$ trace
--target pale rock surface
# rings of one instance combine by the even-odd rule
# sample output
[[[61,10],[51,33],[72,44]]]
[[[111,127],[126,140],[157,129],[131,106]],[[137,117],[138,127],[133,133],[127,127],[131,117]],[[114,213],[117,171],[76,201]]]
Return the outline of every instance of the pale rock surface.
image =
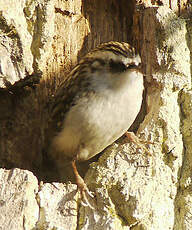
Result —
[[[141,49],[141,55],[146,71],[147,95],[146,99],[147,113],[138,131],[138,135],[141,139],[148,140],[154,143],[145,146],[149,149],[151,155],[137,148],[136,144],[119,142],[106,149],[97,163],[93,163],[86,176],[86,181],[89,189],[95,193],[95,198],[89,200],[94,208],[84,207],[79,208],[75,191],[76,185],[67,184],[49,183],[38,185],[37,180],[30,172],[17,169],[11,170],[5,170],[1,169],[0,174],[1,185],[0,190],[0,225],[2,229],[19,230],[50,230],[55,229],[64,230],[72,229],[109,230],[190,230],[192,226],[192,195],[191,191],[192,181],[191,171],[192,167],[192,137],[191,129],[192,123],[192,103],[190,61],[191,42],[187,35],[190,30],[186,26],[186,21],[178,17],[166,6],[145,9],[142,13],[142,22],[145,27]],[[64,19],[61,32],[58,36],[57,62],[63,64],[63,59],[70,59],[75,63],[78,50],[82,44],[83,39],[75,44],[74,40],[78,39],[78,30],[87,20],[80,15],[81,7],[80,3],[74,6],[71,1],[27,1],[21,0],[19,1],[3,1],[0,5],[0,20],[8,30],[4,30],[0,38],[1,42],[0,52],[8,55],[0,58],[1,72],[1,88],[5,85],[6,80],[13,83],[21,78],[25,77],[25,69],[30,74],[35,69],[44,70],[49,63],[51,50],[49,49],[54,39],[54,28],[55,7],[57,18]],[[65,39],[65,47],[60,41],[65,37],[73,43],[68,44]],[[79,36],[84,37],[88,32],[88,26]],[[17,63],[12,60],[11,54],[13,50]],[[65,26],[68,30],[71,24],[70,33],[65,35]],[[72,59],[70,49],[75,50],[75,54]],[[41,18],[41,23],[37,24],[37,17]],[[63,50],[67,52],[67,56],[63,57]],[[70,13],[69,18],[64,14]],[[74,37],[70,34],[74,31]],[[16,35],[12,40],[12,35]]]
[[[54,229],[61,230],[75,230],[77,226],[77,189],[76,185],[70,184],[67,185],[59,183],[53,183],[51,184],[47,183],[38,185],[37,179],[30,171],[15,168],[11,170],[0,169],[0,229],[3,230],[50,230]]]
[[[41,229],[50,230],[54,229],[61,230],[76,230],[77,224],[77,189],[76,185],[70,184],[67,185],[59,183],[53,183],[51,184],[47,183],[40,186],[40,190],[37,196],[37,199],[39,204],[40,210],[38,223],[36,225],[36,230]]]
[[[35,176],[30,172],[19,169],[15,169],[9,170],[0,169],[0,229],[5,230],[30,230],[34,228],[38,220],[39,212],[39,207],[37,203],[36,196],[38,189],[38,182]]]
[[[77,56],[79,51],[83,45],[84,38],[90,31],[87,19],[82,14],[82,2],[78,0],[74,1],[46,0],[8,0],[6,1],[0,0],[0,22],[2,26],[0,29],[0,55],[0,66],[0,87],[5,87],[33,73],[42,72],[45,78],[53,71],[54,75],[59,74],[58,71],[61,67],[74,65],[77,61]]]
[[[100,159],[98,163],[93,164],[87,175],[87,182],[89,186],[96,194],[96,201],[95,205],[97,208],[95,212],[88,208],[82,208],[80,211],[80,225],[83,230],[109,229],[160,230],[180,229],[185,230],[191,229],[191,193],[186,191],[181,191],[180,178],[185,177],[185,184],[190,190],[191,180],[191,161],[190,157],[186,158],[191,152],[191,135],[188,130],[188,143],[183,141],[186,134],[186,129],[190,127],[191,121],[191,97],[183,92],[183,88],[189,89],[191,85],[190,62],[190,53],[186,39],[187,30],[185,20],[177,17],[167,6],[145,10],[143,16],[143,22],[147,27],[143,35],[142,57],[146,66],[146,80],[150,85],[147,89],[147,104],[148,110],[145,118],[138,131],[138,135],[143,139],[146,139],[154,143],[148,146],[152,156],[147,155],[142,151],[139,155],[135,149],[130,149],[130,144],[118,145],[114,145],[108,149]],[[183,170],[185,163],[189,167],[182,177]],[[186,124],[181,120],[187,115],[185,119]],[[97,178],[95,182],[91,178]],[[185,110],[183,116],[183,105]]]
[[[183,136],[183,140],[185,148],[185,154],[183,159],[183,163],[180,174],[181,174],[177,198],[175,207],[176,213],[175,212],[176,216],[177,223],[174,230],[179,230],[181,229],[188,230],[192,229],[192,189],[191,191],[192,185],[192,173],[191,175],[192,167],[192,160],[191,156],[192,150],[192,128],[191,130],[192,124],[192,90],[188,90],[184,89],[182,93],[180,100],[180,102],[182,106],[182,117],[183,123],[182,128]]]
[[[4,54],[0,56],[0,87],[4,87],[11,83],[12,84],[28,75],[33,73],[36,69],[43,71],[48,57],[50,55],[49,48],[51,45],[53,39],[54,27],[54,0],[43,1],[39,0],[31,1],[22,0],[14,1],[6,1],[0,0],[0,21],[1,25],[0,36],[0,54]]]

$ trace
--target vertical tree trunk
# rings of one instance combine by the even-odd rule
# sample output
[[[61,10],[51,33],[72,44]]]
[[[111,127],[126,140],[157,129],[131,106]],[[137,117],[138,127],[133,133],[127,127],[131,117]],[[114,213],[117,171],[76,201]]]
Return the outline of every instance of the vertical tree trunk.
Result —
[[[192,126],[192,110],[191,75],[190,71],[192,46],[191,40],[192,28],[190,20],[191,14],[191,3],[187,0],[156,0],[140,1],[112,0],[108,1],[94,0],[70,0],[66,1],[56,0],[37,0],[31,1],[17,0],[10,0],[0,2],[0,127],[0,163],[2,168],[7,168],[0,170],[0,195],[0,228],[5,229],[17,230],[24,229],[93,229],[135,229],[160,230],[164,229],[187,230],[192,228],[191,176]],[[95,193],[95,198],[91,201],[95,210],[79,206],[75,184],[46,183],[51,174],[57,182],[57,176],[52,167],[42,168],[42,156],[45,145],[45,133],[49,117],[48,109],[54,94],[60,83],[82,55],[100,43],[111,40],[128,42],[136,47],[140,51],[145,75],[145,92],[142,110],[132,128],[140,138],[153,143],[146,145],[150,152],[151,156],[141,151],[132,143],[125,143],[121,140],[108,148],[96,162],[92,164],[86,175],[87,186]],[[44,181],[38,184],[37,179],[41,181],[44,177]]]

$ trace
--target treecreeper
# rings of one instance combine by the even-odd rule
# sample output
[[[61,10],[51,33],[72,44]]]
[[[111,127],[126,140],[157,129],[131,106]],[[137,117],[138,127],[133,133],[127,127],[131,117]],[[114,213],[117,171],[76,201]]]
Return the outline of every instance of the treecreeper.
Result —
[[[92,195],[76,167],[76,161],[85,161],[91,158],[103,150],[110,145],[120,137],[127,131],[134,121],[141,108],[143,91],[143,75],[141,71],[141,58],[134,48],[127,43],[121,42],[115,42],[111,41],[100,45],[84,56],[72,70],[66,79],[60,86],[55,94],[51,111],[51,120],[53,121],[55,132],[51,142],[51,149],[50,153],[52,158],[56,163],[58,170],[62,178],[63,168],[66,158],[70,159],[78,188],[80,191],[82,203],[89,206],[88,196]]]

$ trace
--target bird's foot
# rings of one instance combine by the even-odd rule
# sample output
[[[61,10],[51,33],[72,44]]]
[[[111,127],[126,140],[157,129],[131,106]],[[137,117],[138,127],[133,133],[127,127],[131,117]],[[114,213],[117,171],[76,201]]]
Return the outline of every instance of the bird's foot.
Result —
[[[125,134],[126,136],[129,140],[130,141],[134,143],[140,148],[144,150],[145,152],[151,156],[152,155],[149,150],[145,147],[145,144],[153,144],[152,142],[139,139],[133,132],[128,132],[128,130]]]
[[[94,209],[94,207],[90,204],[89,199],[91,198],[89,197],[94,198],[94,193],[90,191],[89,190],[86,184],[83,179],[79,174],[76,167],[75,161],[76,160],[72,161],[72,165],[74,173],[76,178],[76,182],[78,189],[80,192],[81,200],[81,204],[86,207],[91,207],[89,208]]]
[[[91,207],[89,208],[93,209],[95,208],[90,204],[89,200],[91,198],[89,197],[94,198],[94,193],[90,191],[89,190],[86,184],[82,178],[80,176],[76,182],[79,190],[80,192],[81,200],[81,204],[86,207]]]

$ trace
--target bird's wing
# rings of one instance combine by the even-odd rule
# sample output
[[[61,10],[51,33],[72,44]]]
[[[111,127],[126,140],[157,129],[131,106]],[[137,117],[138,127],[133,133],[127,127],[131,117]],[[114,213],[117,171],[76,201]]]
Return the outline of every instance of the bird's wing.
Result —
[[[89,78],[91,74],[89,73],[90,69],[86,66],[90,63],[84,60],[84,62],[77,65],[76,65],[66,79],[62,82],[53,99],[53,103],[52,103],[50,112],[51,116],[51,122],[53,122],[55,127],[59,132],[61,128],[66,114],[72,106],[76,104],[76,102],[82,95],[83,94],[89,93],[90,89],[89,88],[89,81],[85,78]]]

